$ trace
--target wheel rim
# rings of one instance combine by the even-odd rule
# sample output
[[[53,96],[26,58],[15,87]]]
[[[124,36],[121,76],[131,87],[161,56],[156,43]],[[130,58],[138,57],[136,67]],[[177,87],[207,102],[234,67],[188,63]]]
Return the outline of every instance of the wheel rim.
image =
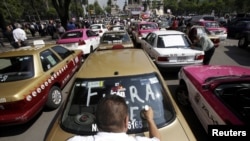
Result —
[[[55,90],[52,94],[52,98],[53,102],[57,105],[61,103],[62,97],[61,92],[59,90]]]
[[[177,98],[178,102],[182,105],[188,105],[189,101],[188,103],[188,98],[186,90],[178,90],[177,93]]]

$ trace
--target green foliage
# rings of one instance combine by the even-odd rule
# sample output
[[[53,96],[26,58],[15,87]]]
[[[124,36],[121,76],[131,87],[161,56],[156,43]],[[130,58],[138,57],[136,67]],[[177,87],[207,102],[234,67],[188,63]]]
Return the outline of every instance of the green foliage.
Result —
[[[57,18],[64,19],[63,21],[67,21],[72,15],[76,15],[81,16],[85,15],[81,6],[81,4],[88,4],[88,0],[2,0],[0,7],[0,14],[2,18],[3,16],[2,22],[8,24],[17,21],[25,20],[26,21],[31,21],[35,20],[37,21],[41,20],[45,20],[53,18]],[[195,13],[199,14],[210,13],[214,10],[216,14],[221,15],[228,13],[236,12],[241,13],[246,12],[250,12],[250,0],[163,0],[164,7],[165,13],[167,9],[171,9],[173,14],[182,14]],[[93,5],[88,5],[88,10],[93,9],[95,14],[103,14],[105,9],[109,14],[111,11],[111,0],[107,0],[107,7],[101,7],[96,0]],[[153,7],[156,8],[158,6],[156,2],[157,0],[153,0]]]
[[[245,13],[250,12],[250,6],[249,8],[250,1],[248,0],[240,0],[242,1],[236,0],[163,0],[164,4],[164,9],[171,9],[172,13],[177,14],[185,14],[189,13],[204,14],[211,13],[213,9],[217,15],[222,15],[226,13],[238,12],[239,13]]]

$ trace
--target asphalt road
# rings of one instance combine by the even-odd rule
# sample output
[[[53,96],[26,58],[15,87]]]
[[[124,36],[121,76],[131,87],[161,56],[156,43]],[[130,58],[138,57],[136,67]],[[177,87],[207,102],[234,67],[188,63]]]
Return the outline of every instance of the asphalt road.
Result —
[[[0,141],[43,141],[46,131],[50,123],[57,111],[58,110],[51,111],[47,111],[43,111],[30,122],[24,125],[13,126],[5,127],[0,127]],[[249,62],[250,54],[250,48],[245,49],[241,49],[237,47],[237,40],[227,40],[222,42],[220,46],[216,50],[211,62],[212,65],[236,65],[248,67],[250,68],[250,60]],[[198,141],[207,141],[208,138],[204,130],[192,110],[184,108],[181,108],[183,113],[195,135]],[[171,72],[166,71],[162,72],[162,73],[171,92],[173,95],[178,83],[177,76],[177,72],[169,71]],[[63,92],[64,99],[67,95],[72,81],[72,79],[64,89]],[[0,52],[6,49],[7,47],[3,49],[0,46]],[[54,42],[53,40],[49,40],[47,37],[44,39],[48,39],[48,42]],[[8,47],[10,49],[12,48]]]

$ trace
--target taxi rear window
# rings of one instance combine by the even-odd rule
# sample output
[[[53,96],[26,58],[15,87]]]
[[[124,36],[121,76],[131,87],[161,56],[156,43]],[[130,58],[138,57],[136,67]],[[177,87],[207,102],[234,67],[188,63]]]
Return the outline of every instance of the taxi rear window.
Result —
[[[65,39],[74,38],[79,38],[83,36],[83,32],[79,31],[75,31],[73,32],[69,32],[65,34],[62,35],[61,39]]]
[[[0,83],[15,81],[17,81],[26,79],[30,78],[34,76],[34,69],[33,60],[33,56],[15,56],[13,57],[8,57],[0,58],[0,63],[1,61],[0,68]]]
[[[152,74],[139,75],[135,76],[95,79],[88,80],[82,79],[76,79],[73,85],[73,88],[67,102],[65,109],[63,113],[61,125],[63,129],[74,134],[78,134],[87,135],[94,134],[98,131],[97,126],[95,122],[95,113],[96,107],[101,98],[107,95],[118,95],[125,98],[127,103],[129,107],[129,127],[128,133],[132,134],[136,133],[140,133],[148,130],[146,122],[141,115],[141,111],[145,105],[149,105],[153,108],[154,112],[154,119],[158,127],[162,127],[168,124],[173,120],[175,116],[174,111],[171,104],[169,100],[166,96],[167,95],[163,88],[162,84],[159,80],[156,74],[152,73]]]
[[[131,42],[129,35],[124,32],[118,32],[116,33],[104,33],[102,39],[101,38],[101,43],[118,43]]]

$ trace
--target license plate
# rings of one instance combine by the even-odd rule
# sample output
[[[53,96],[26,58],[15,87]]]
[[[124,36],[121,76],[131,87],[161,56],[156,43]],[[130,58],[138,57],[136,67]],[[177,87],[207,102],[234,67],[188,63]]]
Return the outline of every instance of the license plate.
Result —
[[[187,60],[187,57],[179,57],[177,58],[178,62],[183,62]]]

